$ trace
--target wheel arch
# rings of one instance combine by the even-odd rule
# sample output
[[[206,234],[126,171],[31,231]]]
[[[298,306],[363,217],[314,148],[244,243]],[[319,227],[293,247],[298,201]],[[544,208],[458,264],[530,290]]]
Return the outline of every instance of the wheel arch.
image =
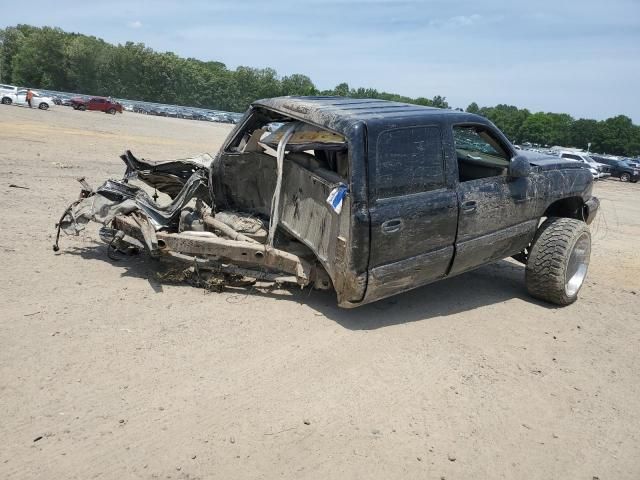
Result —
[[[589,208],[586,202],[579,196],[573,196],[557,200],[549,205],[542,216],[545,217],[558,217],[571,218],[584,221],[589,217]]]

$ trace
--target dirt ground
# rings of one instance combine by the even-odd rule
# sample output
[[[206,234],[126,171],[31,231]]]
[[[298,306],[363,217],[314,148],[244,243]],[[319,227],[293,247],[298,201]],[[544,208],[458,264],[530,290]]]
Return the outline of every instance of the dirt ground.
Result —
[[[126,147],[146,159],[180,158],[218,149],[230,126],[125,113],[113,116],[58,107],[47,112],[0,105],[0,194],[4,219],[0,239],[0,479],[256,478],[551,479],[639,479],[640,471],[640,186],[609,180],[594,186],[603,208],[591,228],[594,240],[590,273],[577,304],[556,309],[526,296],[523,267],[508,260],[356,310],[339,310],[330,292],[208,292],[187,286],[158,284],[151,261],[143,257],[110,261],[94,227],[82,237],[63,237],[59,254],[53,252],[54,223],[80,190],[75,178],[84,175],[95,187],[108,177],[120,178],[125,167],[118,157]]]

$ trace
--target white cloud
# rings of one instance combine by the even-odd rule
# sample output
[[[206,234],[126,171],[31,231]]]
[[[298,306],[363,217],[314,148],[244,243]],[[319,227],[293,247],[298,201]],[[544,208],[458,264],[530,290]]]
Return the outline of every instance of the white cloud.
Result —
[[[444,23],[448,26],[466,26],[474,24],[482,18],[481,15],[475,14],[465,16],[454,16]]]
[[[143,24],[142,23],[141,21],[137,20],[133,21],[132,21],[127,24],[129,27],[137,29],[137,28],[141,28]]]
[[[478,14],[473,14],[469,15],[465,15],[455,16],[449,18],[432,20],[429,23],[430,26],[440,28],[454,28],[471,26],[471,25],[476,24],[481,20],[483,20],[483,16]]]

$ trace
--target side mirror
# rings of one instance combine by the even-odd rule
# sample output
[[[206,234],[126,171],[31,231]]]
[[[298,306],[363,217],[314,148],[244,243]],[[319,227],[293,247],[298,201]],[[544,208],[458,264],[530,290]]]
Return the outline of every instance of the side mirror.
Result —
[[[513,178],[517,178],[526,177],[530,175],[531,170],[531,166],[527,158],[521,155],[517,155],[511,159],[508,171],[508,175]]]

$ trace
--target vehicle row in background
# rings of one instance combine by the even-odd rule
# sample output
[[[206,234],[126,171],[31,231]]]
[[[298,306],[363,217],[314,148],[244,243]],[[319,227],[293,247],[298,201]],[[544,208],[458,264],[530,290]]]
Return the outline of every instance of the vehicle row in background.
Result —
[[[1,84],[0,87],[0,103],[7,105],[15,104],[18,105],[28,105],[27,94],[28,89],[24,88],[19,88],[14,86]],[[40,92],[32,89],[32,107],[41,109],[42,110],[46,110],[55,104],[53,98],[44,95]]]
[[[123,111],[166,117],[234,124],[238,123],[243,114],[234,112],[230,112],[194,107],[180,106],[133,100],[121,99],[111,99],[112,102],[115,102],[122,106]],[[75,107],[85,103],[86,110],[93,110],[86,104],[93,99],[109,99],[111,98],[49,91],[48,94],[52,96],[54,103],[58,105]],[[95,110],[104,111],[111,113],[109,109],[95,108]],[[120,111],[116,106],[116,112]]]
[[[611,155],[586,152],[580,149],[555,146],[553,147],[543,147],[526,143],[515,147],[520,150],[534,152],[541,154],[554,156],[583,163],[590,171],[594,180],[603,179],[609,177],[616,178],[623,182],[637,183],[640,178],[640,158],[629,158]]]
[[[45,103],[41,108],[46,109],[53,105],[70,106],[77,110],[88,110],[101,111],[113,114],[126,111],[149,115],[232,124],[237,124],[242,117],[241,113],[231,112],[195,107],[180,106],[133,100],[77,94],[39,89],[37,93],[42,99],[38,105]],[[26,88],[10,85],[0,84],[0,102],[7,104],[17,103],[10,94],[15,94],[18,90],[26,94]]]

